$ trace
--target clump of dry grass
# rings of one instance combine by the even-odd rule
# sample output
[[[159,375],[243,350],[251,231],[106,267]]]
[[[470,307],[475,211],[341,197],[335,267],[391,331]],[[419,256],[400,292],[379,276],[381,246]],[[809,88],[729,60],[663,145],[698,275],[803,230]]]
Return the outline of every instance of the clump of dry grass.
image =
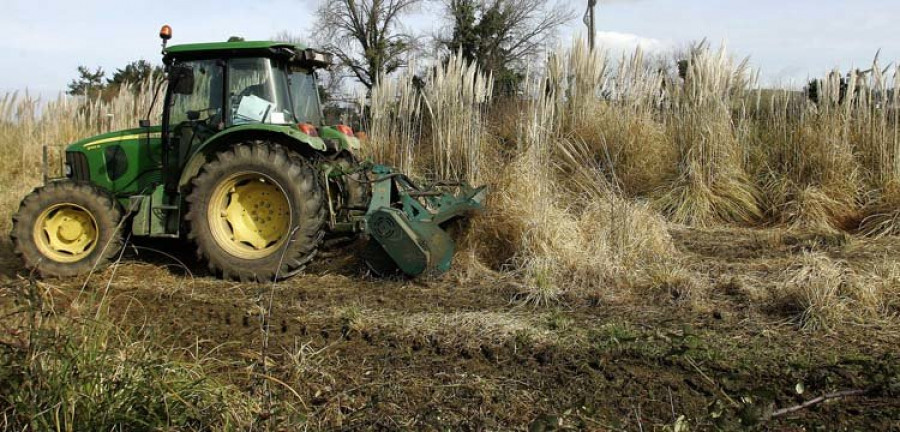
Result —
[[[733,105],[747,92],[753,81],[747,60],[736,64],[724,46],[715,52],[703,44],[691,48],[684,79],[668,80],[666,85],[669,102],[667,128],[679,155],[676,167],[676,178],[655,196],[655,205],[673,221],[690,225],[707,226],[723,223],[753,224],[761,219],[760,194],[745,171],[744,162],[746,154],[732,116]]]
[[[878,310],[882,317],[896,319],[900,314],[900,264],[895,257],[884,256],[873,260],[875,261],[860,271],[860,283],[864,285],[870,294],[870,306]]]
[[[583,142],[560,136],[558,109],[566,109],[553,99],[554,92],[545,92],[542,80],[533,80],[531,86],[532,101],[519,120],[519,139],[514,158],[490,180],[494,191],[488,206],[488,213],[475,224],[472,236],[480,240],[473,246],[483,250],[485,259],[493,261],[491,267],[509,270],[520,276],[522,287],[521,298],[528,303],[543,305],[564,299],[611,298],[622,294],[624,274],[641,274],[650,263],[667,260],[676,255],[664,221],[647,206],[623,198],[605,178],[589,147]]]
[[[817,106],[804,96],[782,91],[772,93],[765,109],[757,99],[757,109],[764,109],[751,120],[759,141],[756,152],[763,154],[763,161],[758,171],[766,194],[769,214],[775,222],[793,227],[821,230],[838,230],[846,227],[855,216],[857,208],[856,202],[861,186],[860,170],[848,132],[853,122],[852,112],[841,107],[838,101],[840,84],[835,73],[831,78],[817,85],[820,102]]]
[[[789,269],[787,279],[782,287],[785,303],[799,312],[797,318],[801,327],[810,330],[827,329],[838,324],[845,318],[848,308],[847,301],[841,294],[850,283],[850,272],[844,265],[837,263],[822,255],[807,255],[802,258],[801,262]]]
[[[818,253],[803,254],[795,264],[786,270],[784,280],[773,294],[778,302],[789,310],[796,311],[796,319],[801,328],[808,330],[828,330],[845,323],[876,317],[881,308],[882,293],[877,286],[859,275],[844,262],[831,259],[826,255]]]
[[[856,203],[853,194],[837,192],[815,185],[802,186],[787,179],[781,179],[767,185],[767,195],[772,201],[770,210],[777,223],[793,229],[810,230],[821,232],[836,232],[848,227],[855,213]]]
[[[647,270],[643,280],[638,283],[644,286],[649,294],[663,303],[669,303],[679,305],[688,305],[694,307],[702,307],[707,297],[707,288],[696,275],[679,263],[671,262],[663,262],[651,265]]]
[[[671,162],[677,159],[678,154],[660,114],[664,98],[664,74],[651,66],[639,48],[630,56],[623,56],[618,62],[618,67],[610,66],[610,61],[601,50],[590,53],[581,41],[577,41],[569,50],[570,87],[574,87],[575,91],[568,91],[559,110],[559,122],[564,125],[566,132],[585,142],[608,178],[630,196],[649,194],[675,175],[675,165]],[[552,82],[563,81],[561,77]]]
[[[675,176],[675,166],[672,162],[678,158],[677,150],[671,143],[664,124],[657,121],[653,112],[638,110],[628,115],[622,115],[621,108],[613,105],[602,105],[592,109],[593,119],[580,124],[574,132],[575,136],[589,145],[593,150],[595,156],[604,168],[604,174],[621,187],[626,196],[647,196],[664,187],[667,181]]]
[[[419,313],[384,319],[381,323],[394,323],[399,333],[407,338],[413,339],[426,337],[438,340],[444,345],[471,348],[478,348],[484,344],[495,345],[503,345],[515,340],[537,344],[553,343],[555,335],[541,326],[532,313],[514,313],[478,311],[472,312],[438,313]]]

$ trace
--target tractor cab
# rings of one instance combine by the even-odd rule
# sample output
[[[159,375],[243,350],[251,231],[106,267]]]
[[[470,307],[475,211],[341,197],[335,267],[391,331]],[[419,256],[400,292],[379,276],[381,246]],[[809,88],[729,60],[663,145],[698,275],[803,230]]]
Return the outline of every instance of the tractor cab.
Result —
[[[166,159],[163,164],[177,171],[184,167],[199,145],[231,128],[263,125],[286,126],[296,129],[311,138],[318,137],[322,121],[322,114],[314,70],[330,64],[330,56],[293,44],[277,42],[236,42],[179,45],[166,48],[164,59],[169,75],[169,83],[163,114],[162,136]]]

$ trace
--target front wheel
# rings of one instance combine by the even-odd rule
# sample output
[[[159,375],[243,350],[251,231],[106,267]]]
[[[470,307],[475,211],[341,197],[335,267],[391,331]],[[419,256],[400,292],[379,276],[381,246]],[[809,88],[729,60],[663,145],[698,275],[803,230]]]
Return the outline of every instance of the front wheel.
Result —
[[[16,252],[22,259],[26,267],[38,271],[42,276],[63,277],[89,273],[92,269],[105,267],[122,248],[121,234],[119,230],[122,216],[121,210],[113,198],[94,186],[68,181],[61,181],[48,184],[35,190],[24,199],[18,211],[13,218],[13,229],[11,234]]]
[[[324,234],[325,212],[323,193],[314,168],[297,155],[276,144],[264,142],[251,142],[238,145],[217,155],[193,181],[193,189],[187,199],[189,208],[186,218],[189,225],[189,237],[197,244],[199,256],[207,261],[211,270],[227,278],[245,281],[263,281],[290,276],[300,271],[314,256]]]

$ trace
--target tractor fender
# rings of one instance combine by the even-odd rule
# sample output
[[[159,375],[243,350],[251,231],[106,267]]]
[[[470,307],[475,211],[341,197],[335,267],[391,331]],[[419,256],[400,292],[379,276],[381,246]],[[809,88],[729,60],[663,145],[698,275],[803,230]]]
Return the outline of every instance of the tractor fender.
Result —
[[[321,138],[308,135],[294,127],[285,125],[273,125],[256,124],[236,126],[225,130],[211,137],[191,151],[192,155],[184,167],[179,182],[179,190],[188,185],[193,178],[198,175],[203,165],[209,161],[209,157],[237,143],[254,140],[265,140],[277,142],[306,157],[310,157],[315,153],[328,151],[325,143]]]
[[[336,141],[340,144],[340,148],[351,153],[357,153],[360,149],[360,140],[355,136],[349,136],[337,130],[335,126],[323,126],[319,128],[319,135],[324,139],[331,139]]]

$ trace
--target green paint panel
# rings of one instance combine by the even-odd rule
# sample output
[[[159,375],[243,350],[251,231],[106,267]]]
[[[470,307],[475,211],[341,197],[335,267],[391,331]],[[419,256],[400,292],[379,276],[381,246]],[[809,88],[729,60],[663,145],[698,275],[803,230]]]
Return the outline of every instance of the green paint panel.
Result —
[[[379,242],[391,258],[405,274],[412,276],[417,276],[429,271],[439,274],[449,270],[454,252],[454,243],[448,234],[435,224],[411,221],[399,210],[387,208],[381,208],[367,216],[367,227],[369,234]]]
[[[80,152],[86,155],[89,168],[89,180],[94,184],[113,193],[118,198],[126,200],[129,196],[147,193],[161,178],[161,148],[160,127],[130,129],[100,135],[79,141],[69,146],[66,151]]]
[[[165,193],[164,186],[160,185],[153,192],[150,198],[151,205],[150,220],[150,236],[155,237],[168,237],[177,235],[180,215],[180,205],[167,205],[169,199]]]

